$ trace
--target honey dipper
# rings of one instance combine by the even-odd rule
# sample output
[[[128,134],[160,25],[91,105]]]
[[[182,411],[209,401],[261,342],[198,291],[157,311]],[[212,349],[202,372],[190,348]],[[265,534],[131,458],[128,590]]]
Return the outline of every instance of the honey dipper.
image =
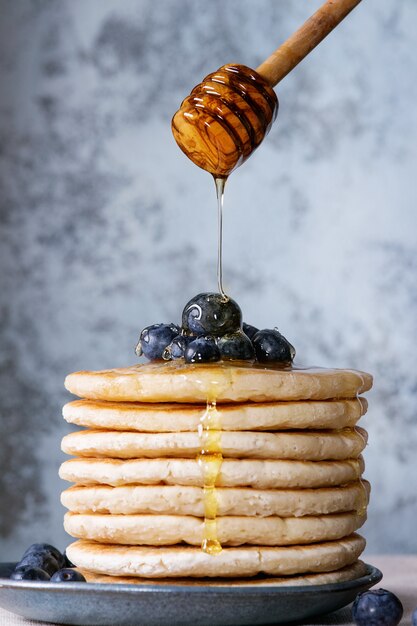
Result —
[[[278,112],[278,99],[272,88],[283,78],[336,27],[361,0],[327,0],[306,22],[260,65],[256,71],[240,64],[227,64],[207,76],[182,103],[172,120],[172,131],[175,139],[181,149],[196,165],[209,172],[216,178],[225,178],[238,166],[242,164],[259,145],[269,130]]]

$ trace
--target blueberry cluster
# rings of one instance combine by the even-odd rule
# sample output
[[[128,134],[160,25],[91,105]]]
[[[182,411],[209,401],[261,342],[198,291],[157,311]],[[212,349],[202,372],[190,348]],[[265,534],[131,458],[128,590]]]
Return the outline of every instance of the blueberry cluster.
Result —
[[[25,552],[22,558],[15,568],[10,577],[14,580],[48,581],[53,582],[86,582],[83,575],[73,568],[75,567],[68,559],[66,555],[61,553],[58,549],[51,545],[46,543],[34,543]]]
[[[219,293],[201,293],[190,300],[184,307],[181,326],[174,324],[157,324],[146,327],[142,330],[136,349],[137,356],[143,355],[151,360],[169,360],[183,358],[188,363],[204,363],[222,360],[234,360],[257,361],[261,363],[290,363],[294,359],[295,349],[277,329],[268,329],[260,330],[242,321],[242,313],[239,306],[234,300]]]
[[[352,608],[352,614],[354,621],[357,626],[397,626],[401,621],[403,614],[403,607],[398,597],[391,592],[383,589],[377,589],[368,591],[358,594]]]

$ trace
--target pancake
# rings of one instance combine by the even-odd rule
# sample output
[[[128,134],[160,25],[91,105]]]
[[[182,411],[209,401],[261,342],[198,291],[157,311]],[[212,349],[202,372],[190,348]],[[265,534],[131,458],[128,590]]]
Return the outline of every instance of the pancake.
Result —
[[[219,444],[223,457],[308,460],[341,460],[358,457],[366,445],[367,437],[366,431],[358,427],[354,429],[346,429],[339,431],[285,431],[277,433],[255,432],[218,432]],[[84,457],[108,457],[125,459],[143,457],[152,458],[161,457],[194,457],[200,453],[202,444],[198,433],[191,432],[169,433],[156,433],[118,432],[94,430],[87,430],[68,434],[62,439],[62,450],[67,454]]]
[[[367,574],[367,565],[360,560],[350,565],[346,566],[335,571],[318,574],[297,575],[280,577],[259,576],[254,578],[230,578],[226,579],[218,578],[207,579],[189,578],[179,578],[175,579],[175,584],[182,586],[193,586],[216,587],[220,586],[249,588],[250,587],[274,587],[316,585],[324,585],[357,579]],[[91,572],[88,570],[79,570],[84,576],[88,583],[115,584],[128,584],[165,586],[174,584],[172,579],[148,579],[123,576],[108,576]]]
[[[123,368],[98,371],[82,371],[68,375],[65,381],[66,388],[77,396],[97,400],[124,402],[167,402],[204,403],[209,399],[220,402],[259,402],[336,399],[343,398],[353,398],[372,387],[372,377],[368,374],[354,370],[332,369],[311,369],[275,368],[231,362],[208,364],[188,365],[181,360],[166,362],[159,361]]]
[[[223,431],[243,431],[301,429],[325,429],[353,427],[367,409],[367,403],[364,397],[352,400],[255,403],[235,405],[219,405],[216,411]],[[66,404],[63,409],[63,417],[67,422],[85,427],[115,430],[129,430],[145,432],[167,432],[196,431],[205,412],[207,405],[173,404],[119,403],[88,400],[78,400]]]
[[[216,488],[215,495],[217,516],[267,516],[296,517],[308,515],[319,515],[360,510],[367,506],[370,487],[368,481],[356,482],[346,486],[320,489],[276,490],[259,490],[251,488]],[[188,515],[204,517],[205,511],[205,491],[202,487],[166,486],[126,486],[122,487],[97,486],[93,487],[72,487],[64,491],[61,496],[61,503],[72,512],[81,513],[118,514],[128,515],[135,514]]]
[[[325,572],[330,572],[355,563],[365,548],[365,541],[360,535],[354,534],[341,540],[326,542],[303,546],[225,548],[214,557],[197,548],[182,546],[159,548],[97,544],[91,541],[77,541],[69,546],[66,551],[68,557],[77,567],[101,574],[116,576],[130,576],[148,578],[197,577],[248,577],[262,573],[275,576]]]
[[[131,545],[163,546],[184,543],[199,547],[204,539],[204,519],[191,516],[171,515],[117,515],[81,514],[68,512],[64,518],[64,529],[73,537],[104,543]],[[365,513],[346,513],[318,516],[293,517],[283,518],[275,516],[261,518],[236,516],[220,517],[216,519],[217,538],[222,546],[240,546],[244,544],[271,546],[306,544],[339,539],[349,535],[362,526],[366,519]]]
[[[345,461],[291,461],[285,460],[223,459],[216,482],[217,487],[233,487],[246,486],[258,489],[295,488],[312,488],[341,485],[358,479],[364,471],[364,462],[361,456],[356,459],[349,459]],[[193,459],[169,459],[165,458],[149,459],[120,460],[116,459],[80,458],[65,461],[60,467],[59,476],[64,480],[84,485],[104,484],[114,486],[134,484],[153,485],[164,484],[168,485],[203,486],[203,474],[197,460]]]

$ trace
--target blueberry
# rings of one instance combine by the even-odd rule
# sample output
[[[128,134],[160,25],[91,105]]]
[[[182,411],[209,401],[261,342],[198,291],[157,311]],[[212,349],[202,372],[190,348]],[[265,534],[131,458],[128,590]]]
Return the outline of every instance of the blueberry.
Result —
[[[39,568],[47,572],[50,576],[57,571],[61,567],[61,563],[58,562],[53,555],[48,552],[32,552],[23,556],[17,567],[22,567]]]
[[[359,626],[396,626],[400,623],[403,613],[403,607],[399,599],[392,593],[383,589],[378,589],[360,593],[355,600],[352,609],[353,621]]]
[[[238,332],[222,336],[216,341],[221,354],[221,358],[225,360],[252,360],[254,357],[254,349],[250,339],[243,331],[238,331]]]
[[[147,327],[142,330],[138,343],[135,350],[137,356],[141,356],[142,354],[149,359],[152,360],[162,359],[163,352],[171,342],[180,332],[179,327],[173,324],[156,324]]]
[[[195,337],[182,335],[177,335],[166,348],[163,353],[163,358],[166,360],[183,358],[185,349],[188,345]]]
[[[12,573],[10,577],[13,580],[26,580],[49,581],[50,577],[48,573],[40,568],[27,566],[28,567],[22,567],[18,566]]]
[[[57,561],[59,565],[64,565],[64,556],[57,548],[50,544],[46,543],[35,543],[29,546],[22,556],[24,557],[29,554],[34,553],[47,553],[53,556]]]
[[[259,329],[251,325],[247,324],[244,321],[243,326],[243,332],[248,336],[250,340],[252,340],[254,336],[258,331]]]
[[[185,360],[187,363],[210,362],[218,361],[221,359],[219,350],[213,337],[198,337],[189,343],[185,350],[184,355]]]
[[[291,362],[295,355],[295,350],[283,335],[281,335],[277,329],[265,329],[257,332],[254,336],[252,340],[257,360],[262,363],[275,362]]]
[[[196,335],[202,335],[211,334],[218,336],[237,331],[241,328],[242,320],[242,315],[240,307],[235,301],[228,297],[223,296],[219,293],[201,293],[189,301],[183,310],[182,319],[182,323],[183,329]]]
[[[81,573],[74,569],[69,568],[61,569],[54,574],[51,579],[51,582],[86,582],[85,577]]]

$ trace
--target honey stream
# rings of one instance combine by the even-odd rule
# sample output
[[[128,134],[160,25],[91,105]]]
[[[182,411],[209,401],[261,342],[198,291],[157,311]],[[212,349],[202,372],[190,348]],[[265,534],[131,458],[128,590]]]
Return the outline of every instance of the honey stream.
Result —
[[[369,501],[368,491],[363,480],[361,475],[359,481],[361,488],[361,492],[360,501],[357,508],[357,514],[361,516],[366,514]],[[354,428],[354,432],[362,438],[365,448],[367,444],[367,440],[363,437],[362,433],[356,425]],[[360,414],[362,414],[362,404],[360,398],[360,389],[356,394],[356,400],[360,406]],[[362,389],[364,386],[364,381],[362,376],[359,372],[355,372],[360,379]]]
[[[216,484],[220,471],[223,459],[221,444],[221,426],[220,415],[217,409],[215,396],[207,399],[207,404],[205,412],[201,418],[198,432],[199,432],[201,450],[198,456],[198,462],[203,475],[204,497],[204,526],[203,533],[202,550],[211,555],[219,554],[222,548],[217,536],[217,523],[216,519],[218,506],[216,492]]]
[[[216,484],[223,460],[221,441],[221,420],[216,404],[216,383],[213,381],[211,390],[207,398],[206,410],[202,416],[199,424],[200,452],[198,456],[198,462],[203,475],[204,503],[204,522],[202,550],[208,554],[213,555],[217,554],[223,550],[217,535],[217,508]],[[218,226],[217,259],[217,278],[218,290],[224,299],[228,299],[223,287],[223,211],[224,193],[227,177],[214,177],[216,190]]]
[[[361,492],[360,501],[357,508],[357,514],[361,516],[365,515],[368,505],[369,497],[367,488],[361,476],[359,476],[359,481],[361,488]],[[354,428],[354,432],[361,437],[364,442],[365,447],[367,443],[360,430],[355,426]],[[359,400],[359,397],[356,398]]]
[[[251,69],[241,65],[226,65],[205,78],[184,101],[172,120],[172,130],[179,147],[193,162],[213,175],[216,189],[218,226],[217,261],[217,288],[222,297],[228,299],[223,285],[223,208],[225,184],[231,171],[244,162],[258,146],[268,132],[277,114],[278,102],[274,91],[264,79]],[[204,536],[201,548],[209,554],[216,554],[222,549],[217,537],[216,517],[217,513],[216,484],[223,459],[221,445],[221,430],[220,417],[216,407],[216,399],[214,393],[207,401],[206,411],[201,419],[199,431],[201,449],[198,460],[203,476],[204,494]]]
[[[222,178],[214,177],[215,185],[216,189],[217,203],[218,229],[217,267],[217,280],[219,293],[225,298],[227,298],[223,286],[223,214],[224,192],[227,178]]]
[[[172,130],[179,147],[195,164],[213,175],[217,199],[218,234],[217,251],[217,288],[223,298],[228,299],[223,284],[223,206],[226,181],[231,172],[245,161],[259,145],[268,132],[277,115],[278,101],[275,93],[263,77],[245,66],[230,64],[205,77],[201,84],[197,85],[183,102],[172,120]],[[216,405],[216,397],[214,393],[207,400],[207,406],[199,425],[200,451],[197,459],[202,472],[204,492],[204,528],[202,548],[207,554],[218,554],[222,548],[217,536],[217,509],[216,486],[223,458],[221,444],[221,420]],[[361,478],[362,494],[357,512],[361,515],[365,513],[368,501],[368,492]],[[354,428],[354,432],[361,433]]]

